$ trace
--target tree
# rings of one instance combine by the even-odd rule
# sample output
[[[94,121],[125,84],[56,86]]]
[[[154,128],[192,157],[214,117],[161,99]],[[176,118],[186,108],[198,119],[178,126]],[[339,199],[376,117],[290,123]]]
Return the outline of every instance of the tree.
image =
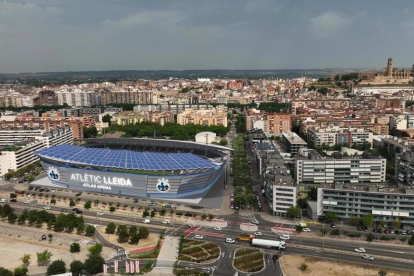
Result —
[[[351,224],[357,226],[355,225],[360,225],[362,221],[360,220],[362,219],[356,216],[352,216],[350,219],[350,222]]]
[[[107,226],[105,230],[106,234],[114,234],[116,230],[116,225],[112,222],[110,222]]]
[[[220,145],[223,146],[227,146],[228,143],[227,139],[223,138],[221,138],[219,142]]]
[[[23,266],[27,267],[30,263],[31,254],[24,254],[23,257],[20,258],[20,259],[22,262]],[[1,276],[1,272],[0,274]]]
[[[148,216],[149,216],[149,212],[146,210],[145,209],[142,216],[144,217],[144,218]]]
[[[316,187],[312,187],[310,191],[309,190],[308,195],[310,199],[311,200],[316,201],[317,199],[317,189]]]
[[[17,276],[23,276],[27,275],[28,269],[27,267],[21,266],[23,267],[18,267],[14,269],[14,275]],[[2,275],[1,273],[0,275]]]
[[[11,223],[15,223],[17,219],[17,215],[13,214],[15,213],[10,213],[7,218],[8,222]]]
[[[84,138],[91,138],[96,137],[98,133],[96,127],[94,126],[90,127],[83,127],[83,130]]]
[[[86,201],[84,205],[84,208],[88,210],[91,208],[92,202],[90,201]]]
[[[410,235],[412,236],[408,239],[408,244],[410,245],[414,245],[414,235]]]
[[[95,245],[91,246],[88,248],[88,252],[92,255],[100,255],[103,249],[102,244],[100,243],[96,243]]]
[[[287,212],[287,216],[288,215],[295,218],[301,215],[301,209],[296,205],[297,206],[292,206],[288,208]]]
[[[152,210],[150,215],[152,219],[155,215],[155,212],[156,211]]]
[[[207,216],[204,212],[201,217],[203,221],[204,220],[208,217]]]
[[[131,226],[129,230],[129,234],[130,236],[137,233],[138,231],[137,227],[134,225],[132,226]]]
[[[37,252],[37,261],[39,264],[43,264],[43,265],[48,263],[53,255],[50,251],[46,250],[42,251],[44,252]]]
[[[138,244],[140,239],[139,233],[132,233],[130,236],[130,243],[133,244]]]
[[[60,260],[55,260],[48,266],[47,270],[46,275],[54,275],[66,273],[66,265],[64,261]]]
[[[80,261],[74,260],[76,261],[73,261],[70,265],[70,272],[72,272],[72,275],[75,276],[80,276],[82,273],[83,267],[83,263]]]
[[[88,273],[93,275],[96,274],[103,272],[103,264],[105,264],[105,260],[99,255],[92,255],[87,259],[85,261],[83,267]]]
[[[373,241],[373,237],[374,237],[372,233],[371,232],[365,235],[366,239],[366,241],[371,242]]]
[[[303,227],[301,225],[297,225],[295,226],[296,232],[300,233],[303,232]]]
[[[149,233],[148,229],[145,227],[141,227],[138,232],[139,238],[142,239],[146,239],[148,237]]]
[[[214,216],[215,215],[209,214],[208,213],[208,218],[211,222],[213,220]]]
[[[50,203],[55,205],[56,204],[56,200],[55,199],[51,199],[51,202]]]
[[[54,234],[48,234],[49,241],[52,241],[53,235]]]
[[[81,234],[85,231],[85,227],[84,224],[79,224],[77,228],[77,234]]]
[[[388,273],[384,270],[382,269],[378,272],[379,276],[386,276],[387,274]]]
[[[367,227],[371,227],[374,223],[374,218],[372,214],[367,214],[362,216],[361,220],[364,226],[365,225]]]
[[[329,211],[325,214],[325,218],[328,222],[333,223],[337,221],[339,219],[336,213],[331,211]]]
[[[5,276],[13,276],[13,272],[9,270],[2,267],[0,267],[0,275]]]
[[[114,206],[110,206],[109,209],[109,210],[111,213],[115,212],[116,208]]]
[[[164,216],[166,214],[166,210],[165,209],[161,209],[163,210],[159,210],[161,211],[159,212],[161,216]],[[132,207],[131,206],[131,208],[132,208]]]
[[[395,228],[400,228],[401,226],[402,221],[400,219],[396,219],[392,221],[392,226]]]
[[[80,252],[80,244],[78,243],[72,243],[70,246],[70,251],[71,253],[75,253]]]
[[[93,236],[95,233],[95,227],[92,225],[88,225],[86,228],[86,234],[84,235],[89,236]]]
[[[102,122],[105,122],[109,123],[110,126],[112,116],[111,116],[108,114],[102,117]]]
[[[69,205],[71,207],[76,206],[76,203],[75,202],[71,197]]]
[[[116,235],[117,233],[118,237],[118,241],[121,243],[123,243],[128,242],[129,238],[129,233],[128,228],[124,225],[119,225],[117,229]]]

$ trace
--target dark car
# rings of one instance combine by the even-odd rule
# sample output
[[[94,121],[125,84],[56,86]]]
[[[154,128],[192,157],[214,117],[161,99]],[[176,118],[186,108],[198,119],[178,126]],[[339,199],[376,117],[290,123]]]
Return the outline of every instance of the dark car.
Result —
[[[383,231],[383,229],[379,228],[377,231],[377,233],[382,233]]]
[[[62,212],[67,212],[67,209],[66,208],[62,208],[61,211]]]
[[[83,193],[78,193],[74,196],[81,196],[82,194]]]
[[[82,214],[84,212],[80,210],[77,210],[76,213],[78,214]]]
[[[14,199],[10,199],[10,202],[17,202],[17,199],[13,198]]]
[[[379,240],[379,237],[377,236],[373,236],[374,241],[375,240]]]
[[[395,230],[395,232],[394,233],[398,235],[400,234],[400,231],[399,230]]]
[[[46,240],[47,239],[46,235],[42,235],[42,240]]]
[[[75,212],[79,211],[79,208],[73,208],[72,211],[76,211]]]
[[[272,259],[274,264],[275,263],[276,263],[279,257],[278,255],[273,255]]]
[[[359,227],[358,226],[357,231],[362,231],[362,229],[363,228]],[[376,232],[376,229],[374,229],[374,232]]]

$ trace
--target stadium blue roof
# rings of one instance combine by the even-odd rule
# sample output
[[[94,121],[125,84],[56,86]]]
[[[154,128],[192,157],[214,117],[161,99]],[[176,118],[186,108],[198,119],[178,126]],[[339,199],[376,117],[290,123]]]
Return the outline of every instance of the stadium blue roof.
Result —
[[[66,145],[60,145],[36,151],[35,154],[39,156],[63,162],[97,166],[117,168],[143,170],[185,170],[213,168],[219,165],[191,153],[173,153],[149,152],[141,152],[126,150],[118,150],[98,148],[90,148],[78,146]]]

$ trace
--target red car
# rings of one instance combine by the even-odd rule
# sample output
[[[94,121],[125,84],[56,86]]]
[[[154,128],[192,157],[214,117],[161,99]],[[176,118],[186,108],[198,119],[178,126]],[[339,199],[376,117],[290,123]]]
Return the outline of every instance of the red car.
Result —
[[[385,230],[384,233],[386,234],[390,234],[390,231],[389,230]]]

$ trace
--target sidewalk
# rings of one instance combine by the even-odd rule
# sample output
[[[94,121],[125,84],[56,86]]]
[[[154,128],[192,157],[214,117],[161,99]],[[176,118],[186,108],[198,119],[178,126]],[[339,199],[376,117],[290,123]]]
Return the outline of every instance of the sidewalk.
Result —
[[[173,275],[173,270],[174,264],[178,257],[179,237],[167,236],[159,253],[156,264],[152,272],[146,275]]]

